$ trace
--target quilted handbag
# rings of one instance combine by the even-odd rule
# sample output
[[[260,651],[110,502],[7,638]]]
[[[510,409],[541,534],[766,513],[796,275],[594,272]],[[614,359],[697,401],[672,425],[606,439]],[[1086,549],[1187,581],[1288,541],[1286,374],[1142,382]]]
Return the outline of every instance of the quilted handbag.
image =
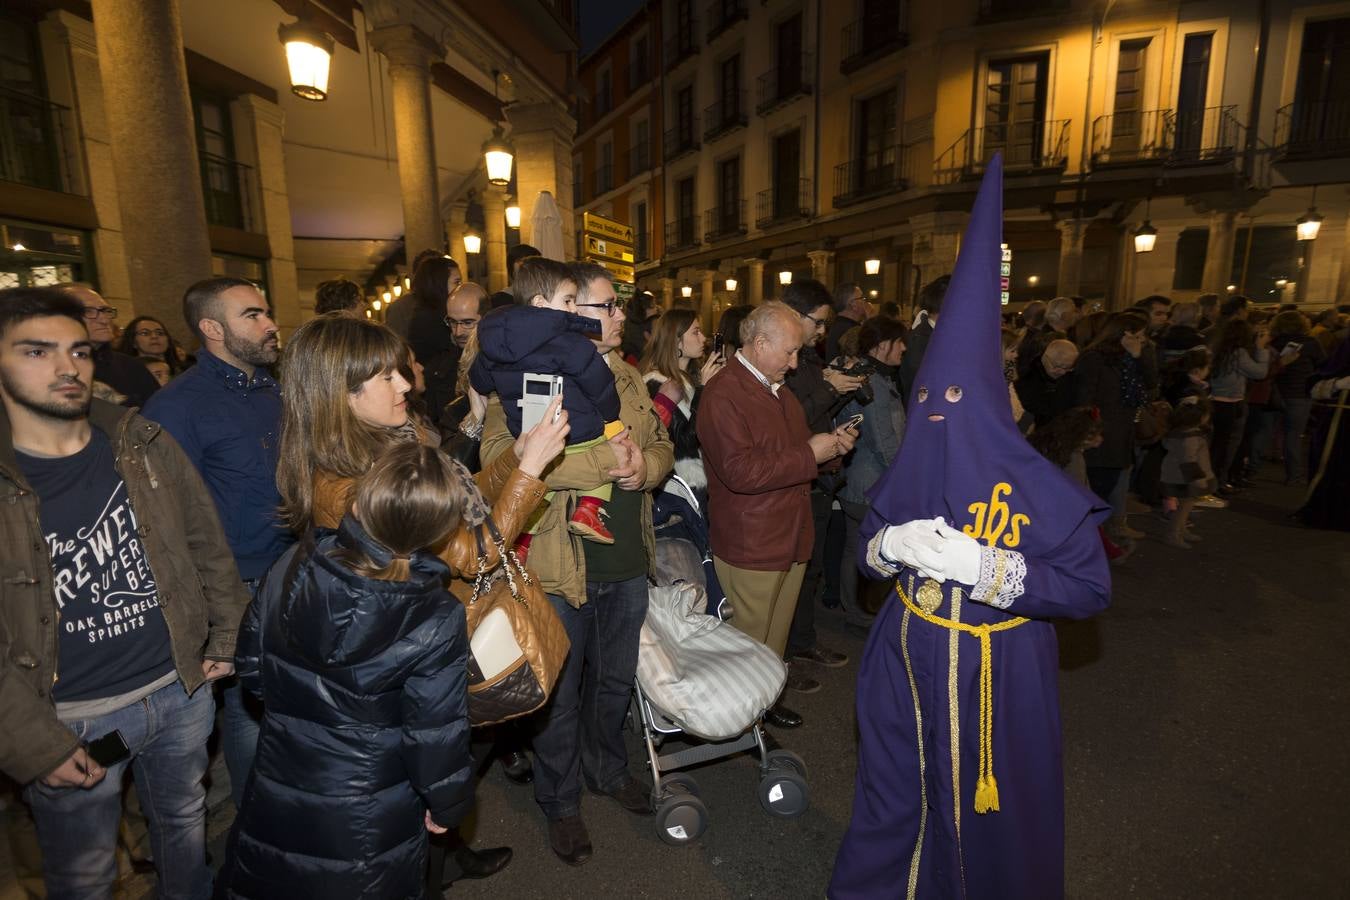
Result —
[[[473,726],[489,725],[532,713],[546,703],[571,647],[565,630],[549,599],[503,540],[491,516],[475,531],[478,553],[478,569],[473,594],[465,609],[470,640],[470,655],[468,677],[468,703],[470,722]],[[502,565],[488,573],[483,534],[486,528],[498,552]]]

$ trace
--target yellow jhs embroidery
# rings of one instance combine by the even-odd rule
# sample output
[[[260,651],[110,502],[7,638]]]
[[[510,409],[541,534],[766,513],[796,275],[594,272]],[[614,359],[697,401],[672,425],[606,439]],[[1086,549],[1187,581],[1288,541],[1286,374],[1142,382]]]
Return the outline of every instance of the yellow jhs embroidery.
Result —
[[[990,546],[996,546],[1001,539],[1005,547],[1014,548],[1020,544],[1021,528],[1031,523],[1029,517],[1021,513],[1012,513],[1003,497],[1011,494],[1011,485],[1005,481],[994,485],[989,503],[977,502],[969,505],[968,511],[976,516],[974,523],[963,527],[963,533],[978,540],[983,540]]]

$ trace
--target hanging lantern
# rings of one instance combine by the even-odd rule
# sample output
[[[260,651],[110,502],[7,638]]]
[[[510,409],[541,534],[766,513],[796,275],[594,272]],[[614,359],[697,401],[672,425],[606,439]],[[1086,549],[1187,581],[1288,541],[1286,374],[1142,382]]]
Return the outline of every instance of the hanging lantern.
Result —
[[[482,237],[476,234],[471,232],[465,234],[463,238],[464,248],[467,254],[478,254],[481,250]]]
[[[1150,221],[1146,219],[1133,234],[1134,246],[1136,253],[1147,253],[1153,251],[1157,240],[1157,229],[1151,225]]]
[[[386,304],[391,301],[391,292],[387,290],[381,293],[380,300],[375,301],[377,304],[381,300]],[[376,309],[380,308],[377,305]]]
[[[505,213],[506,223],[508,227],[516,229],[520,228],[521,224],[521,211],[519,205],[513,204],[505,207]]]
[[[403,294],[403,285],[400,283],[395,283],[392,289],[392,298],[397,299]]]
[[[382,308],[382,301],[378,299],[375,299],[372,304],[373,309],[377,312]]]
[[[693,289],[691,285],[686,284],[681,286],[680,290],[682,298],[691,298],[693,293]]]
[[[778,278],[780,285],[786,286],[792,283],[793,277],[791,270],[783,270],[778,273]]]
[[[506,186],[510,181],[514,155],[513,147],[505,138],[501,127],[497,124],[494,128],[492,136],[482,147],[488,179],[492,185]]]
[[[725,287],[728,292],[735,292],[738,286],[738,282],[736,278],[727,278],[725,281]]]
[[[1297,220],[1296,227],[1298,241],[1309,241],[1316,240],[1319,234],[1323,216],[1317,213],[1315,207],[1310,207],[1308,211]]]
[[[292,92],[301,98],[313,101],[323,101],[327,97],[330,66],[335,44],[332,38],[318,29],[297,22],[289,25],[282,24],[278,30],[279,37],[285,48]]]
[[[403,280],[403,284],[404,290],[410,290],[411,286],[411,280],[410,276],[405,276]]]
[[[870,276],[876,275],[880,272],[881,264],[881,260],[877,258],[869,258],[864,261],[865,273]]]

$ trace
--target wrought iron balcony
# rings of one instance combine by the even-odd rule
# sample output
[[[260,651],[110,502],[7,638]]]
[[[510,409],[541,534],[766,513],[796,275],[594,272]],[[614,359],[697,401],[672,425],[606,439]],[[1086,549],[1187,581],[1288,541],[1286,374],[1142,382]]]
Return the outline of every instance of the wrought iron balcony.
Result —
[[[73,175],[73,115],[69,108],[42,98],[0,87],[0,164],[0,181],[7,181],[58,192],[73,193],[75,189]]]
[[[703,136],[704,141],[711,141],[728,133],[737,128],[746,126],[748,121],[746,110],[746,99],[744,91],[736,91],[707,107],[704,112],[705,130]]]
[[[811,93],[814,72],[812,53],[803,53],[799,59],[788,61],[783,61],[757,78],[757,112],[761,115],[765,115],[797,98]]]
[[[698,133],[698,124],[696,116],[690,116],[686,121],[677,121],[674,128],[667,130],[664,134],[664,160],[668,163],[688,153],[697,151],[700,145]]]
[[[684,61],[698,55],[699,47],[695,35],[696,23],[691,21],[677,26],[674,34],[665,40],[665,66],[667,70],[672,69]]]
[[[602,165],[595,170],[593,184],[594,188],[592,196],[593,199],[613,189],[614,188],[613,173],[613,165]]]
[[[630,95],[634,93],[652,80],[653,74],[652,66],[647,58],[635,59],[626,69],[626,80],[627,90]]]
[[[650,259],[650,233],[645,230],[635,230],[634,258],[634,263],[640,263]]]
[[[1317,159],[1350,155],[1350,100],[1339,99],[1325,102],[1296,102],[1277,109],[1275,133],[1275,155],[1282,160]]]
[[[700,236],[698,232],[696,218],[692,215],[666,224],[664,250],[667,255],[697,248],[700,244]]]
[[[1236,105],[1221,107],[1212,107],[1192,112],[1166,111],[1165,126],[1172,148],[1167,162],[1176,165],[1231,162],[1243,144],[1245,128],[1236,117]]]
[[[254,225],[250,200],[253,196],[251,167],[224,157],[200,151],[199,161],[206,215],[209,224],[250,231]]]
[[[744,199],[730,204],[714,207],[704,212],[704,237],[707,243],[745,235],[748,229],[746,218],[746,205]]]
[[[746,20],[748,16],[747,6],[745,0],[714,0],[707,8],[706,13],[707,28],[706,41],[711,42],[737,22]]]
[[[893,3],[848,24],[843,28],[840,69],[841,73],[849,74],[868,64],[903,48],[909,44],[909,36],[901,27],[901,3]]]
[[[756,226],[762,229],[785,223],[810,219],[812,214],[812,184],[810,179],[799,178],[795,192],[771,188],[758,192],[756,199]]]
[[[886,193],[905,190],[912,181],[912,174],[909,170],[910,156],[906,147],[892,146],[870,154],[863,155],[835,167],[833,199],[835,207],[842,207]]]
[[[934,166],[935,183],[946,184],[979,176],[996,153],[1002,152],[1005,172],[1016,175],[1063,170],[1067,165],[1070,120],[1039,120],[986,126],[982,128],[968,130],[938,157]]]
[[[626,156],[626,180],[630,180],[640,174],[650,170],[653,166],[651,148],[650,143],[639,143],[630,148]]]
[[[1091,140],[1091,164],[1093,168],[1117,165],[1165,161],[1172,153],[1169,119],[1172,110],[1135,110],[1097,117],[1093,122]]]

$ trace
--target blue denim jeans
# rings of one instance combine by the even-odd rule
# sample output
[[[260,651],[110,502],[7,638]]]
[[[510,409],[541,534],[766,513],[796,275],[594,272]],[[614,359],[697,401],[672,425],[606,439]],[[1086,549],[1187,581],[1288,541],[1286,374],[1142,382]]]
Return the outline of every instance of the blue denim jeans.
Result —
[[[221,747],[230,780],[231,797],[236,811],[240,808],[248,776],[251,771],[256,751],[263,708],[261,700],[244,690],[238,678],[232,676],[221,681],[222,715]],[[255,599],[260,579],[243,582]]]
[[[189,698],[180,682],[174,682],[130,706],[102,716],[65,723],[85,742],[119,729],[129,748],[130,758],[109,768],[104,779],[92,788],[51,788],[36,780],[25,789],[25,797],[32,810],[43,860],[45,883],[49,900],[83,900],[110,897],[117,874],[115,855],[120,817],[123,775],[129,765],[148,827],[159,884],[157,896],[165,900],[204,900],[211,895],[212,877],[205,860],[206,817],[204,776],[208,765],[207,742],[213,726],[215,710],[212,689],[204,684]]]
[[[534,777],[535,799],[548,819],[556,819],[579,814],[582,773],[588,786],[601,792],[617,789],[630,777],[623,728],[636,671],[640,630],[647,611],[648,587],[645,575],[620,582],[587,582],[587,602],[576,609],[560,596],[549,595],[572,644],[549,704],[543,709],[533,744],[535,752]]]
[[[1311,412],[1313,401],[1309,398],[1285,399],[1283,413],[1284,443],[1284,458],[1287,482],[1305,480],[1308,476],[1306,455],[1307,451],[1304,442],[1304,435]]]

